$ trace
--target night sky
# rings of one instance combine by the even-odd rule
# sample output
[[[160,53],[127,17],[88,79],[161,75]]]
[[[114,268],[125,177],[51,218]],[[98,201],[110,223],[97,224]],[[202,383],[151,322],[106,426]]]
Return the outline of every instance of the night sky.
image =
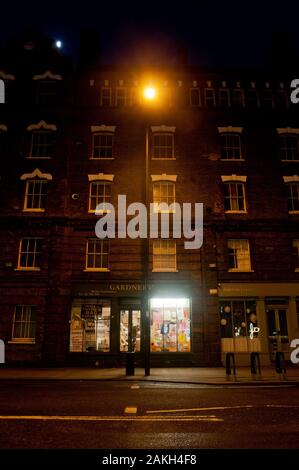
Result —
[[[103,61],[107,63],[128,62],[146,62],[151,63],[172,62],[176,48],[180,45],[188,48],[190,62],[206,65],[233,65],[250,66],[263,64],[268,49],[271,43],[273,32],[282,31],[293,33],[297,50],[299,45],[299,2],[295,0],[280,2],[256,0],[246,1],[182,1],[177,2],[149,0],[115,2],[110,0],[100,1],[66,2],[62,0],[42,1],[28,1],[16,3],[6,0],[6,4],[1,3],[1,14],[0,41],[3,42],[21,32],[28,25],[36,26],[46,35],[63,41],[64,52],[71,56],[77,56],[79,47],[79,28],[91,27],[100,31]]]

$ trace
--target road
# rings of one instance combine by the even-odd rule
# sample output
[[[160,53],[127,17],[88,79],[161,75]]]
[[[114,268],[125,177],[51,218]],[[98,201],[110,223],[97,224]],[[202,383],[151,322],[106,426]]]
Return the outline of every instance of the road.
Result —
[[[210,386],[144,382],[110,381],[8,381],[0,380],[0,449],[27,448],[58,448],[137,449],[240,448],[282,448],[294,449],[299,448],[299,387],[292,385],[270,386]]]

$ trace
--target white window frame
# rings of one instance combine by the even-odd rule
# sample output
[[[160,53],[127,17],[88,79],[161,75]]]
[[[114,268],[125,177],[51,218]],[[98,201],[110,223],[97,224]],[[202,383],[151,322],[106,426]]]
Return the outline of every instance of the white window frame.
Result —
[[[41,251],[37,251],[37,241],[42,241],[42,237],[22,237],[19,242],[18,263],[17,270],[28,271],[40,271],[40,266],[35,266],[36,262],[36,257],[37,255],[41,255]],[[28,254],[33,254],[34,258],[34,262],[32,266],[28,266],[27,264],[28,260]],[[32,251],[28,251],[29,247],[29,240],[33,240],[35,241],[34,246],[34,250]],[[22,254],[26,254],[26,266],[21,266],[21,262]],[[26,250],[22,251],[22,246],[24,241],[27,241],[27,245]]]
[[[157,213],[174,213],[176,209],[170,210],[163,210],[159,209],[159,207],[162,203],[166,203],[168,206],[172,204],[174,205],[176,201],[175,189],[175,183],[171,181],[163,180],[159,180],[161,181],[157,181],[153,182],[153,196],[154,212]],[[166,186],[167,188],[167,193],[166,200],[162,201],[162,186]],[[160,191],[159,192],[159,198],[155,197],[155,189]],[[169,194],[169,192],[170,186],[172,189],[170,192],[172,192],[172,195]]]
[[[228,258],[230,258],[229,249],[234,250],[233,256],[235,260],[236,267],[232,268],[229,267],[228,270],[230,272],[253,272],[251,267],[250,244],[248,239],[227,239],[228,254]],[[237,267],[241,263],[244,265],[241,267]],[[246,244],[246,250],[243,249]]]
[[[53,149],[53,142],[50,144],[40,144],[40,136],[43,135],[49,135],[54,136],[54,134],[52,130],[42,129],[33,129],[32,132],[31,137],[30,154],[27,158],[36,160],[39,159],[51,159],[53,155],[45,155],[47,147],[48,148]],[[33,147],[38,149],[38,156],[34,156],[32,155],[33,151]],[[33,142],[37,137],[37,143]],[[41,157],[40,153],[44,154]]]
[[[16,305],[14,311],[12,326],[12,336],[11,342],[16,343],[35,344],[36,340],[36,327],[37,323],[36,316],[36,305]],[[34,333],[35,333],[34,337],[28,336],[19,337],[14,335],[16,324],[20,324],[19,323],[23,324],[22,330],[25,329],[29,333],[31,324],[34,324]],[[17,315],[17,311],[20,307],[21,320],[16,319]],[[33,312],[35,317],[32,321],[32,316]],[[22,319],[25,313],[25,320]]]
[[[224,109],[232,107],[231,106],[231,102],[230,89],[228,88],[220,88],[218,92],[219,107]],[[221,93],[224,92],[226,93],[227,100],[225,100],[221,97]],[[223,107],[223,102],[226,102],[226,105],[224,106]]]
[[[101,87],[101,89],[100,102],[101,106],[107,106],[111,107],[112,105],[112,88],[107,86],[103,86],[105,87]],[[106,98],[109,100],[109,104],[105,104],[103,103]],[[109,91],[107,98],[106,95],[104,98],[104,91]]]
[[[215,108],[216,106],[216,98],[215,89],[210,87],[206,87],[208,88],[204,88],[204,104],[205,108]],[[211,92],[212,96],[212,99],[210,96],[208,99],[207,95],[208,93],[206,92]],[[212,106],[210,102],[210,101],[212,101]],[[209,101],[209,105],[208,103]]]
[[[86,248],[85,267],[84,271],[97,272],[108,272],[110,271],[109,266],[109,240],[103,240],[96,238],[89,238],[86,242]],[[101,262],[102,267],[92,267],[88,266],[88,257],[93,254],[94,260],[96,255],[100,256]],[[103,256],[107,254],[107,267],[103,267]],[[97,248],[95,248],[97,244],[99,244],[101,249],[102,250],[98,252],[94,250]],[[90,251],[90,243],[94,243],[93,251]],[[104,251],[106,247],[107,251]],[[94,262],[93,264],[95,264],[95,260]]]
[[[115,88],[115,106],[118,107],[126,107],[127,105],[128,98],[127,93],[128,91],[126,87],[120,86]],[[119,103],[120,99],[120,92],[124,93],[123,94],[123,101],[121,104]]]
[[[287,138],[292,138],[296,139],[297,143],[297,158],[295,159],[289,159],[281,158],[281,161],[284,162],[298,162],[299,160],[299,138],[298,134],[286,133],[280,133],[279,136],[279,143],[280,153],[282,157],[282,150],[285,152],[289,147],[286,146],[282,147],[281,142],[282,139],[284,139],[284,145],[285,143]]]
[[[177,267],[176,244],[176,240],[170,239],[158,239],[153,241],[153,267],[152,272],[177,272]],[[168,267],[161,267],[161,264],[163,264],[163,256],[168,258],[173,257],[173,263],[168,263]],[[174,253],[169,253],[171,250],[172,245],[172,251],[174,247]],[[162,253],[162,248],[166,249],[164,253]],[[161,256],[159,261],[156,257]]]
[[[241,185],[242,187],[243,198],[244,208],[243,210],[236,210],[232,209],[228,210],[225,209],[225,213],[232,214],[242,214],[247,213],[247,208],[246,193],[245,184],[243,181],[235,180],[229,180],[231,181],[226,181],[222,184],[227,185],[229,185],[230,201],[230,207],[232,207],[232,202],[233,198],[231,196],[231,189],[230,185],[233,184]],[[227,186],[224,186],[224,209],[225,207],[225,200],[228,199],[225,195],[225,187]]]
[[[97,208],[93,209],[90,207],[92,206],[91,202],[93,198],[98,200],[99,196],[98,191],[97,189],[97,195],[96,197],[92,195],[92,187],[95,186],[102,186],[104,187],[103,200],[97,202],[96,206],[102,203],[110,203],[111,201],[112,183],[106,180],[94,180],[89,182],[89,200],[88,211],[89,213],[93,213],[97,212],[96,209]],[[110,194],[106,195],[106,187],[108,187],[109,185],[110,190]],[[104,210],[100,211],[103,213],[107,213],[108,211],[104,209]]]
[[[110,160],[114,159],[113,155],[114,141],[114,133],[110,132],[94,132],[92,136],[92,154],[91,159],[94,160]],[[101,140],[101,137],[105,137],[107,136],[111,137],[112,141],[112,145],[110,146],[98,145],[100,146],[95,147],[95,138],[99,136],[99,140]],[[105,156],[107,157],[96,157],[94,156],[95,150],[95,148],[105,149],[107,148],[111,148],[111,157]]]
[[[160,131],[162,132],[154,132],[152,136],[152,160],[173,160],[175,159],[174,152],[174,134],[171,132],[164,132]],[[160,137],[163,136],[171,137],[171,146],[172,147],[168,146],[155,145],[155,138]],[[166,149],[171,149],[172,157],[160,157],[154,156],[155,154],[155,150],[156,148],[161,149],[168,148]],[[160,149],[159,152],[160,154]]]
[[[287,184],[287,190],[289,193],[289,188],[291,188],[296,185],[298,198],[299,200],[299,180],[297,181],[289,182],[285,183]],[[287,194],[287,198],[287,203],[289,207],[289,202],[288,202],[291,198],[292,204],[293,207],[294,205],[294,200],[296,200],[293,196],[293,190],[291,190],[291,194],[292,196],[290,199]],[[289,215],[290,214],[299,214],[299,210],[295,209],[290,209],[288,208]]]
[[[220,134],[221,142],[221,160],[226,161],[244,161],[244,158],[242,154],[242,149],[241,134],[236,132],[224,132]],[[227,138],[230,137],[238,138],[239,146],[238,146],[240,154],[240,158],[224,158],[222,155],[222,150],[232,148],[230,149],[235,149],[238,147],[228,147],[227,142]],[[224,138],[225,140],[225,147],[223,144]]]
[[[45,212],[46,208],[46,204],[45,203],[45,207],[41,207],[41,202],[44,195],[47,199],[48,189],[48,180],[46,179],[42,179],[35,178],[31,179],[27,179],[26,182],[25,192],[24,203],[23,211],[26,212]],[[38,197],[39,203],[39,207],[27,207],[28,203],[28,199],[30,195],[30,197]],[[33,182],[33,192],[29,195],[29,187]],[[44,194],[42,191],[43,186],[45,186],[46,185],[47,190]],[[37,183],[39,186],[39,190],[36,194],[34,191],[36,189]]]
[[[293,249],[294,253],[294,257],[295,255],[297,259],[296,262],[296,266],[294,271],[297,272],[299,272],[299,239],[293,239],[292,244]]]

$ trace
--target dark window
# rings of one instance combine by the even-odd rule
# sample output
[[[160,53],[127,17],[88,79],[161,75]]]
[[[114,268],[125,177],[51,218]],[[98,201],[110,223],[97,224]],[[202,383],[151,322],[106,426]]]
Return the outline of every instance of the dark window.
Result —
[[[287,186],[287,194],[288,210],[291,211],[299,211],[299,183],[288,183]]]
[[[280,148],[281,160],[286,160],[290,161],[295,160],[299,160],[298,138],[298,136],[296,135],[284,134],[286,135],[280,135]]]
[[[113,156],[113,134],[101,133],[97,133],[99,134],[93,134],[93,139],[92,158],[95,159],[108,158],[112,158]]]
[[[229,160],[233,159],[233,160],[237,159],[238,160],[242,159],[241,150],[241,142],[240,135],[238,134],[229,133],[225,134],[221,134],[221,158],[224,159]]]

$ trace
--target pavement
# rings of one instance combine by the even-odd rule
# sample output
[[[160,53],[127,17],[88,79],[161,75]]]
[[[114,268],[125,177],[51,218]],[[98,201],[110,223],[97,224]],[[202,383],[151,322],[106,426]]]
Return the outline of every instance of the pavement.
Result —
[[[274,367],[263,367],[261,375],[257,374],[253,375],[248,367],[238,367],[236,371],[236,376],[232,375],[228,376],[224,367],[153,368],[151,368],[149,377],[144,375],[144,369],[140,368],[135,368],[135,375],[127,376],[124,368],[109,368],[105,369],[97,367],[41,368],[20,368],[4,367],[0,368],[0,380],[77,380],[81,381],[90,380],[102,380],[106,381],[119,380],[167,382],[215,385],[225,385],[264,384],[279,385],[287,383],[299,384],[299,365],[287,367],[286,374],[277,374]]]

